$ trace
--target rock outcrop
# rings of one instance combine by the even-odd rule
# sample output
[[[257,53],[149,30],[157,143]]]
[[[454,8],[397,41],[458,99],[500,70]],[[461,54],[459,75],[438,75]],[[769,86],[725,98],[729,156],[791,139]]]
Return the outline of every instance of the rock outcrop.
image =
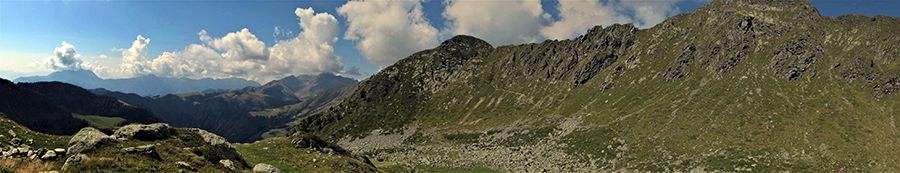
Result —
[[[204,140],[204,141],[213,146],[223,155],[228,159],[234,161],[241,163],[245,165],[246,164],[242,155],[236,151],[234,147],[224,138],[215,134],[202,129],[192,128],[190,130],[199,134]]]
[[[77,155],[70,156],[65,162],[61,169],[61,170],[65,171],[66,170],[71,166],[77,163],[85,161],[89,159],[89,157],[84,154],[75,154]]]
[[[68,143],[67,156],[73,156],[80,153],[93,150],[106,143],[115,141],[115,139],[94,128],[90,127],[87,127],[82,129],[72,137],[72,138]]]
[[[219,163],[230,171],[233,172],[237,172],[238,170],[237,168],[232,161],[228,160],[220,160]]]
[[[155,145],[149,145],[135,147],[131,147],[123,148],[122,151],[126,153],[133,154],[137,154],[152,158],[159,160],[163,160],[162,159],[155,149]]]
[[[255,173],[281,173],[281,171],[277,168],[271,165],[263,163],[259,163],[255,165],[252,170]]]
[[[167,124],[161,123],[156,123],[152,124],[133,124],[127,125],[118,129],[112,136],[113,138],[120,139],[135,139],[145,141],[150,141],[164,139],[169,137],[174,134],[174,129]]]

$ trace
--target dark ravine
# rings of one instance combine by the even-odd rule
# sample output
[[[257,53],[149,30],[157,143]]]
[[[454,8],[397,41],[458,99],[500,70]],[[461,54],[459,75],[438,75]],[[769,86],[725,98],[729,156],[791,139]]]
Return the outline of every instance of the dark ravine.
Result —
[[[302,119],[291,131],[312,133],[357,152],[388,156],[408,163],[448,167],[477,164],[509,172],[543,170],[552,172],[611,171],[797,171],[801,172],[854,171],[890,172],[900,170],[900,140],[894,116],[900,106],[900,96],[894,93],[900,86],[900,18],[878,15],[871,17],[851,14],[837,17],[824,17],[807,1],[715,0],[692,12],[675,15],[652,28],[641,30],[630,24],[592,27],[585,35],[570,40],[549,40],[542,43],[494,47],[479,39],[469,36],[455,36],[433,49],[418,52],[386,68],[362,83],[354,93],[331,110]]]

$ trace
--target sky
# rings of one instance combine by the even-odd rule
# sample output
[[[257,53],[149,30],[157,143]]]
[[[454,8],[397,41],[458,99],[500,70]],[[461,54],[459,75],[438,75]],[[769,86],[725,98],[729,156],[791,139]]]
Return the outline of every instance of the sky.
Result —
[[[150,74],[164,77],[211,78],[242,78],[263,83],[288,76],[328,72],[357,79],[367,78],[387,66],[415,52],[435,47],[442,41],[459,34],[472,35],[485,40],[495,46],[540,42],[549,39],[564,39],[577,37],[594,25],[607,26],[614,23],[633,23],[640,28],[648,28],[675,14],[693,11],[709,1],[705,0],[555,0],[533,1],[501,0],[434,0],[374,1],[369,0],[335,1],[326,0],[232,1],[179,0],[175,1],[11,1],[1,0],[0,5],[0,77],[12,80],[24,76],[44,75],[61,70],[93,70],[100,78],[127,78]],[[850,13],[872,16],[876,14],[900,17],[900,0],[812,0],[813,5],[825,16],[837,16]]]

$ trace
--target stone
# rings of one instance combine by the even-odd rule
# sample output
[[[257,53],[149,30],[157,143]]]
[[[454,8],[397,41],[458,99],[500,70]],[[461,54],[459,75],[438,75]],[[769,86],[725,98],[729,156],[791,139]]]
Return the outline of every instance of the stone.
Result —
[[[180,167],[185,168],[191,170],[197,170],[194,168],[189,164],[186,162],[181,161],[174,163]]]
[[[34,142],[33,139],[28,139],[28,141],[27,139],[25,143],[29,145],[33,145]]]
[[[271,165],[263,163],[258,163],[260,164],[256,164],[253,168],[253,172],[272,173],[281,173],[281,171],[277,168]]]
[[[162,159],[156,151],[155,149],[155,145],[151,144],[149,145],[135,147],[131,147],[123,148],[122,150],[123,152],[133,154],[137,154],[153,158],[158,160],[162,160]]]
[[[225,159],[227,160],[220,160],[219,163],[223,165],[225,167],[232,172],[236,172],[238,171],[236,167],[232,161]]]
[[[83,154],[75,154],[77,155],[70,156],[65,162],[61,169],[62,170],[64,171],[68,169],[68,167],[72,166],[72,165],[86,160],[90,158]]]
[[[322,153],[329,154],[327,155],[332,155],[334,154],[334,150],[330,148],[323,148],[322,151]]]
[[[11,129],[9,129],[8,132],[9,133],[11,137],[16,138],[17,136],[17,134]]]
[[[66,155],[71,156],[76,155],[80,153],[93,150],[103,144],[115,141],[115,139],[109,136],[94,128],[90,127],[86,127],[77,132],[68,143],[68,147]]]
[[[62,148],[57,148],[52,151],[56,152],[57,154],[61,154],[66,152],[66,150]]]
[[[43,154],[40,159],[43,160],[55,160],[57,157],[57,153],[55,152],[47,152]]]
[[[16,137],[13,138],[9,141],[10,145],[17,146],[24,144],[24,142],[20,139]]]
[[[242,155],[236,151],[234,147],[230,145],[226,139],[213,133],[208,132],[208,131],[196,128],[189,129],[199,134],[204,140],[204,141],[213,146],[223,155],[224,155],[226,159],[235,161],[243,163],[244,159]]]
[[[111,137],[118,139],[135,139],[145,141],[152,141],[156,140],[165,139],[175,134],[174,129],[167,124],[162,123],[146,124],[132,124],[122,127],[115,132]]]

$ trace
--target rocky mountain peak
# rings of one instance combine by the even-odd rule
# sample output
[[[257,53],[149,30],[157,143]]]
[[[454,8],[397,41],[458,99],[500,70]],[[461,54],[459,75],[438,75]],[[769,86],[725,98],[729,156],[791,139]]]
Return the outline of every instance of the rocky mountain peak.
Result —
[[[475,37],[466,35],[457,35],[441,43],[436,49],[445,49],[450,48],[463,49],[467,48],[480,49],[489,49],[494,48],[489,43],[485,41]]]

